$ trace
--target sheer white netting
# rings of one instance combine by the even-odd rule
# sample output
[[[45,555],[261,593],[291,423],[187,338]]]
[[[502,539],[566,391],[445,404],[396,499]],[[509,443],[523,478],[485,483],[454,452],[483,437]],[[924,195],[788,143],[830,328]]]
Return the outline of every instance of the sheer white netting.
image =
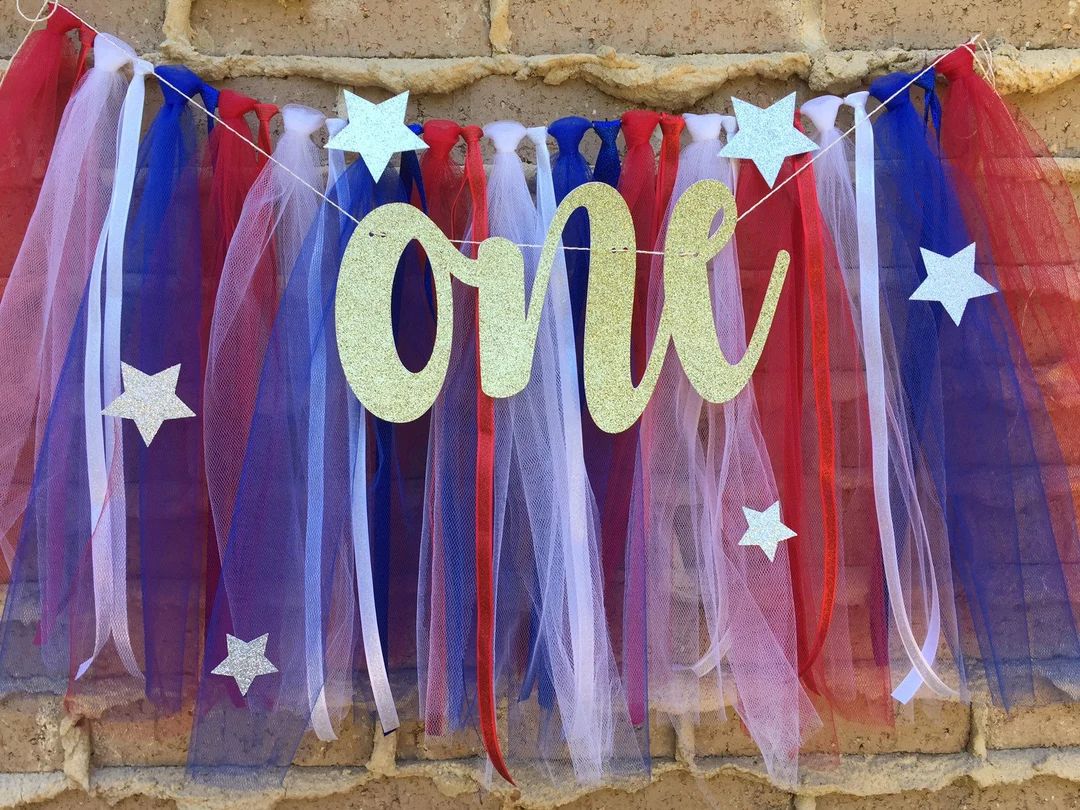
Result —
[[[943,509],[924,457],[913,449],[897,353],[889,319],[880,317],[881,295],[862,301],[863,292],[880,289],[873,184],[873,134],[865,110],[866,92],[851,96],[846,102],[856,108],[856,148],[864,149],[864,166],[856,165],[856,177],[852,177],[852,147],[836,126],[836,116],[845,100],[829,95],[806,101],[801,110],[816,127],[816,140],[822,148],[814,165],[820,211],[833,241],[853,313],[858,313],[853,323],[865,358],[871,436],[873,485],[885,574],[889,587],[894,645],[897,650],[898,671],[906,672],[892,696],[906,704],[926,678],[943,697],[956,694],[940,678],[940,665],[935,663],[940,647],[959,650],[949,548]],[[855,180],[870,184],[862,212],[856,198]]]
[[[121,70],[135,55],[124,42],[102,35],[94,46],[94,64],[77,87],[64,112],[39,197],[0,305],[0,385],[5,392],[0,409],[0,532],[5,560],[10,565],[27,501],[33,469],[76,318],[108,210],[116,166],[119,117],[129,80]]]
[[[522,393],[496,401],[495,550],[498,672],[502,688],[511,688],[509,757],[538,758],[553,779],[571,772],[580,783],[595,783],[618,773],[640,769],[641,762],[606,630],[599,563],[597,510],[585,471],[573,330],[564,256],[557,250],[546,292],[528,312],[539,324],[531,376]],[[556,209],[545,129],[530,133],[537,147],[539,212],[532,202],[521,162],[515,150],[527,131],[516,122],[499,122],[484,128],[497,149],[488,181],[489,233],[523,245],[541,243]],[[526,301],[537,280],[539,250],[524,247]],[[530,652],[524,672],[519,672],[512,652],[523,641]],[[530,696],[535,685],[539,714],[534,720]]]
[[[759,548],[737,545],[748,525],[742,507],[764,510],[777,500],[777,489],[761,430],[753,387],[747,386],[735,399],[721,405],[705,404],[686,379],[673,350],[669,350],[655,392],[642,418],[640,464],[642,470],[648,563],[650,703],[674,715],[695,718],[700,711],[722,711],[728,702],[735,707],[762,754],[771,776],[787,784],[797,780],[799,743],[817,724],[816,715],[800,684],[796,668],[795,622],[786,551],[782,543],[771,563]],[[730,161],[719,156],[724,119],[718,115],[685,115],[692,142],[682,151],[676,183],[656,248],[664,246],[668,220],[684,191],[697,181],[712,180],[734,186]],[[732,363],[744,354],[747,344],[734,239],[710,264],[711,291],[719,346]],[[663,304],[662,256],[653,262],[648,318],[650,338],[656,333]]]
[[[268,161],[249,191],[223,267],[214,306],[204,388],[204,440],[207,481],[219,553],[223,555],[228,540],[234,506],[262,364],[279,301],[317,211],[320,198],[310,189],[323,186],[320,151],[312,139],[325,120],[321,112],[298,105],[286,105],[282,111],[284,131],[273,153],[276,162]]]

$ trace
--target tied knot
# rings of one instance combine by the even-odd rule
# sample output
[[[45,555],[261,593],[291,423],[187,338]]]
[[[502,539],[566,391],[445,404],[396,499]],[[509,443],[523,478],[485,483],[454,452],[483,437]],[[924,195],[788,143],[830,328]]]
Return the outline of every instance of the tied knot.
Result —
[[[913,85],[924,91],[924,121],[927,125],[932,121],[936,131],[940,134],[942,113],[941,104],[936,92],[936,73],[933,67],[929,67],[923,72],[915,76]]]
[[[662,134],[665,139],[678,139],[686,125],[683,116],[678,114],[662,113],[660,116],[659,124]]]
[[[46,24],[46,30],[57,35],[62,35],[81,27],[83,23],[72,12],[63,6],[56,3],[49,3],[49,15]]]
[[[154,70],[158,78],[165,104],[171,106],[185,106],[191,98],[202,91],[203,82],[196,74],[185,66],[177,65],[161,65]]]
[[[462,127],[452,120],[440,119],[428,120],[423,126],[422,131],[423,140],[427,143],[433,154],[444,156],[448,155],[462,135]]]
[[[715,113],[707,114],[697,114],[687,113],[683,117],[688,131],[693,142],[718,141],[723,127],[723,116]]]
[[[538,151],[542,149],[547,151],[547,145],[548,129],[544,126],[537,126],[526,129],[526,134],[529,139],[534,145]]]
[[[835,129],[838,111],[844,102],[842,98],[834,95],[824,95],[806,101],[801,107],[802,114],[808,118],[818,132],[823,134]]]
[[[200,95],[208,112],[216,115],[219,104],[220,91],[215,87],[207,83],[203,82],[199,90]],[[212,118],[210,123],[213,123]]]
[[[517,121],[497,121],[484,126],[483,133],[493,144],[497,153],[505,154],[515,152],[518,146],[526,134],[526,127]]]
[[[118,72],[126,66],[136,60],[135,50],[125,42],[111,35],[103,34],[95,38],[94,51],[94,68],[110,72]]]
[[[660,114],[653,111],[643,110],[630,110],[623,114],[621,121],[621,127],[628,150],[648,143],[660,121]]]
[[[328,133],[331,138],[340,132],[347,124],[347,119],[333,117],[325,119],[325,126]]]
[[[589,120],[578,116],[569,116],[554,121],[547,130],[554,139],[560,154],[579,151],[584,136],[592,126]]]
[[[844,103],[856,110],[866,112],[866,105],[870,95],[867,90],[853,92],[845,97]]]
[[[974,74],[974,55],[970,45],[962,45],[948,54],[937,63],[937,70],[950,81],[963,76]]]
[[[484,135],[484,131],[479,125],[468,125],[460,128],[460,132],[461,136],[464,140],[467,146],[476,146]]]
[[[280,112],[279,108],[274,104],[270,103],[256,102],[254,105],[254,109],[257,120],[265,126]]]
[[[284,132],[293,133],[305,137],[310,137],[323,127],[326,120],[324,114],[318,110],[299,104],[286,104],[281,110]]]
[[[257,103],[255,99],[229,89],[220,90],[218,101],[218,113],[224,119],[239,119],[255,110]]]
[[[610,121],[596,121],[592,123],[592,128],[596,133],[600,139],[603,146],[611,147],[616,146],[619,133],[623,123],[619,120],[612,120]]]
[[[911,82],[911,74],[901,72],[889,74],[874,80],[870,85],[869,92],[873,97],[885,105],[886,109],[891,110],[901,109],[912,105],[909,89],[907,85]]]

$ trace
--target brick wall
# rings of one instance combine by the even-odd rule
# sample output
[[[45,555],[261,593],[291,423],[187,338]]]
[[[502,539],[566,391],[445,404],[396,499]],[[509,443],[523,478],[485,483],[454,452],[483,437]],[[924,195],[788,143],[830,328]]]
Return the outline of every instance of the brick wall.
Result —
[[[867,73],[921,67],[928,56],[980,32],[993,44],[997,86],[1032,119],[1080,192],[1080,2],[1074,0],[688,0],[117,0],[70,0],[76,11],[100,28],[128,39],[151,61],[182,61],[210,79],[275,103],[297,101],[333,111],[343,85],[376,99],[409,88],[416,118],[447,117],[476,124],[507,117],[539,124],[567,114],[613,117],[629,106],[646,105],[676,111],[729,111],[731,94],[765,103],[795,88],[803,99],[817,92],[846,92],[862,84]],[[475,739],[428,741],[414,724],[386,737],[360,719],[333,744],[305,743],[284,789],[253,795],[225,795],[183,781],[187,719],[154,720],[139,702],[106,708],[107,723],[66,715],[61,700],[16,696],[0,701],[0,805],[74,807],[269,807],[291,808],[568,806],[573,808],[718,806],[727,808],[1080,807],[1080,703],[1004,713],[996,708],[923,701],[900,717],[894,730],[841,729],[842,756],[809,755],[803,784],[796,794],[771,786],[738,722],[712,715],[677,729],[654,717],[652,739],[655,772],[651,784],[590,794],[482,789]],[[0,52],[9,54],[26,31],[11,0],[0,2]],[[811,743],[810,751],[829,748],[824,738]]]

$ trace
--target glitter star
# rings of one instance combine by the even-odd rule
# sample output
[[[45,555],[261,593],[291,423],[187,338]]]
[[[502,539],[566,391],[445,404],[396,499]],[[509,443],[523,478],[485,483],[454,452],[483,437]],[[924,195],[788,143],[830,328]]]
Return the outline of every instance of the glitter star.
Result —
[[[327,142],[326,148],[358,153],[374,179],[379,179],[394,153],[428,148],[426,143],[404,123],[408,101],[408,90],[377,105],[346,90],[344,96],[348,114],[348,124]]]
[[[749,526],[739,542],[739,546],[755,546],[760,547],[770,561],[773,561],[780,542],[796,536],[795,532],[781,522],[780,515],[780,503],[777,501],[764,511],[757,511],[743,506],[744,515]]]
[[[736,98],[732,99],[738,129],[719,153],[722,157],[750,159],[771,188],[774,184],[785,158],[818,149],[816,143],[793,126],[797,94],[793,93],[765,109]]]
[[[968,303],[971,299],[999,292],[996,288],[975,273],[975,258],[976,244],[972,243],[951,256],[944,256],[924,248],[920,249],[927,272],[927,277],[911,295],[910,301],[937,301],[943,306],[956,325],[959,325]]]
[[[226,633],[228,656],[213,670],[211,674],[233,677],[242,696],[246,694],[255,678],[261,675],[276,673],[278,669],[269,661],[265,654],[269,634],[267,633],[247,642]]]
[[[102,411],[103,415],[133,419],[146,445],[150,445],[164,421],[174,419],[191,417],[195,415],[175,393],[181,366],[178,364],[156,374],[148,375],[125,363],[121,363],[124,392]]]

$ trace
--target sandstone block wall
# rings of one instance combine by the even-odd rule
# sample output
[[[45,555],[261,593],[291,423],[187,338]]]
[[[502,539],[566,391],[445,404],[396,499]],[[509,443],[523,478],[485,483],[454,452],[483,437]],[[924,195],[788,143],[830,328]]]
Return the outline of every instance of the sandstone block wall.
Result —
[[[1080,3],[1075,0],[568,0],[69,0],[74,10],[99,28],[127,38],[151,61],[182,61],[214,81],[279,104],[295,101],[334,111],[341,86],[378,98],[409,88],[416,118],[444,117],[480,124],[503,117],[543,124],[565,114],[612,117],[638,104],[674,111],[729,111],[731,94],[764,103],[796,89],[801,100],[815,93],[851,91],[870,73],[922,67],[931,56],[980,32],[993,48],[996,85],[1032,119],[1080,193]],[[483,788],[476,740],[429,741],[414,723],[387,737],[360,718],[332,745],[307,741],[284,788],[257,794],[225,794],[186,783],[183,772],[188,719],[152,720],[138,702],[106,708],[107,723],[66,713],[60,699],[18,696],[0,701],[0,806],[167,808],[223,807],[334,808],[485,808],[531,806],[657,808],[705,806],[728,808],[924,808],[1080,807],[1080,702],[1005,713],[993,707],[923,701],[901,715],[894,730],[841,729],[842,756],[810,755],[804,782],[795,793],[770,785],[739,722],[714,715],[675,729],[660,716],[653,719],[654,780],[625,790],[577,791],[570,786],[542,791]],[[9,55],[27,30],[10,0],[0,0],[0,55]],[[826,751],[829,741],[822,738],[809,748]],[[1070,460],[1080,472],[1080,446]]]

